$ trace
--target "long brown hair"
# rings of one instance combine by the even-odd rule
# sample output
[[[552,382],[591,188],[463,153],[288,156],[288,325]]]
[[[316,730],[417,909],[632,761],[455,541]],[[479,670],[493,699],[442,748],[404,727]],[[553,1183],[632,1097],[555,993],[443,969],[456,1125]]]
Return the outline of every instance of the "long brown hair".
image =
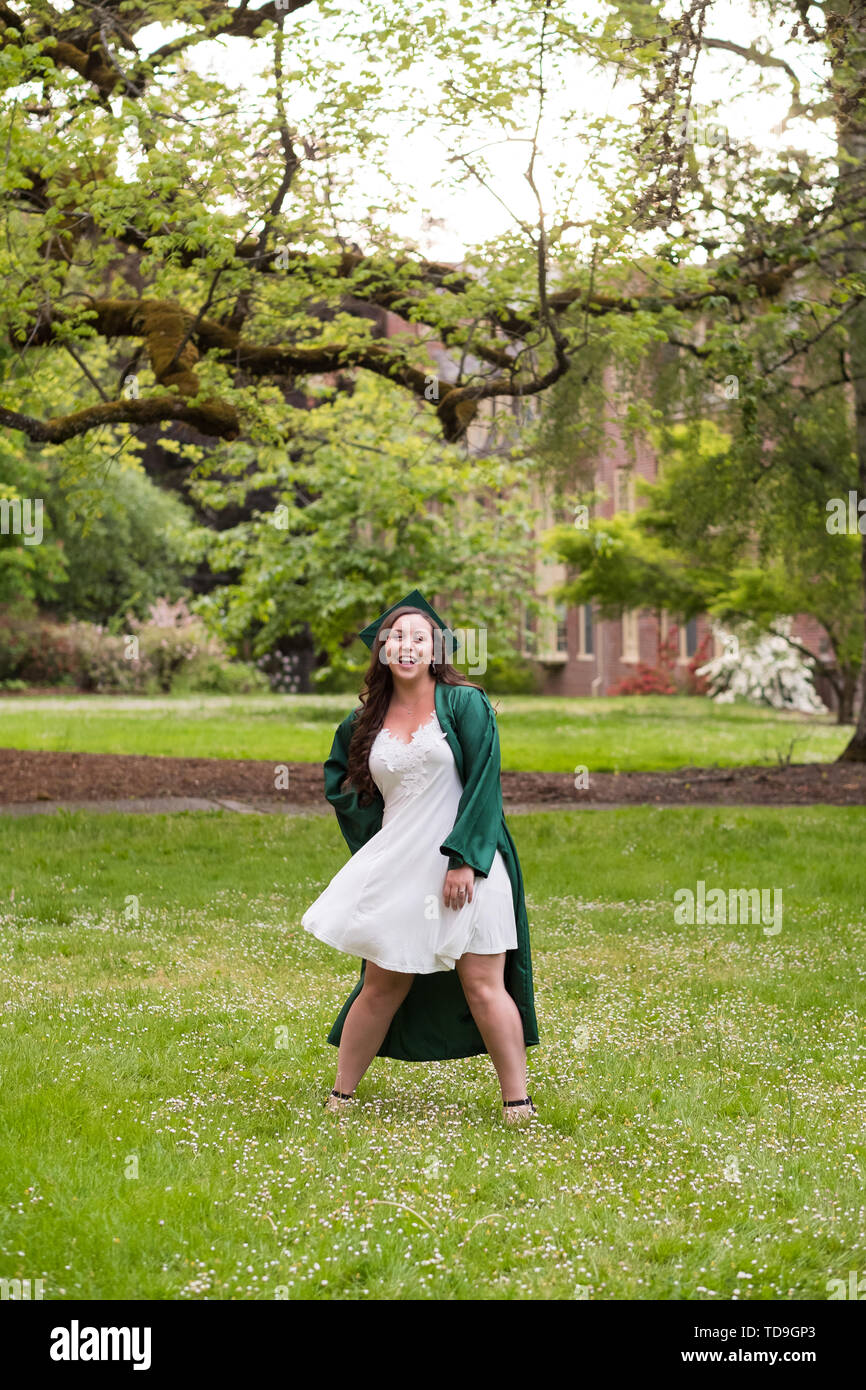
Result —
[[[369,805],[378,791],[369,770],[368,760],[373,741],[382,727],[391,701],[394,685],[390,666],[379,657],[390,630],[403,615],[418,614],[432,627],[435,636],[436,628],[429,616],[417,607],[403,606],[387,615],[380,626],[373,644],[371,658],[359,697],[361,711],[354,722],[347,760],[347,777],[353,789],[358,792],[360,805]],[[434,659],[431,663],[435,684],[454,685],[470,685],[483,691],[483,687],[469,680],[446,659],[437,664]]]

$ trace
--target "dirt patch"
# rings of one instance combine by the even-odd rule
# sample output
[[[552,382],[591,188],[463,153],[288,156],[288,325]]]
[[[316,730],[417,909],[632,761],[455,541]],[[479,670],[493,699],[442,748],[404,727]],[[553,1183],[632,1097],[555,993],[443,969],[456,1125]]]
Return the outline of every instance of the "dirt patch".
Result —
[[[778,767],[746,766],[721,769],[694,767],[662,772],[589,773],[587,788],[575,788],[572,774],[502,773],[503,802],[524,802],[542,806],[553,802],[573,805],[693,804],[710,805],[763,804],[807,805],[811,804],[866,805],[866,765],[846,763],[808,763]]]
[[[40,803],[151,802],[165,798],[224,804],[229,809],[326,809],[321,765],[237,759],[186,758],[0,749],[0,806],[18,807]],[[576,789],[572,773],[502,772],[502,785],[505,808],[579,808],[586,805],[787,804],[866,805],[866,765],[843,763],[808,763],[784,767],[686,768],[671,772],[589,773],[589,787]]]

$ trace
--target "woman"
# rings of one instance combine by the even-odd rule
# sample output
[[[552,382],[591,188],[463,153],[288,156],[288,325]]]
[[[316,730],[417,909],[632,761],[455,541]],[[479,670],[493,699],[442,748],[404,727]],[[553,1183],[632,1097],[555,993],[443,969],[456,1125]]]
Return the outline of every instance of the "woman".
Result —
[[[417,589],[360,634],[373,653],[357,708],[339,725],[325,769],[325,788],[352,856],[301,918],[304,928],[319,939],[362,960],[361,976],[327,1038],[339,1048],[336,1084],[325,1106],[337,1112],[352,1102],[355,1088],[375,1055],[430,1061],[489,1052],[499,1077],[505,1118],[510,1124],[538,1113],[527,1091],[526,1047],[538,1043],[528,931],[520,865],[502,810],[499,744],[495,716],[485,691],[459,674],[440,650],[453,636]]]

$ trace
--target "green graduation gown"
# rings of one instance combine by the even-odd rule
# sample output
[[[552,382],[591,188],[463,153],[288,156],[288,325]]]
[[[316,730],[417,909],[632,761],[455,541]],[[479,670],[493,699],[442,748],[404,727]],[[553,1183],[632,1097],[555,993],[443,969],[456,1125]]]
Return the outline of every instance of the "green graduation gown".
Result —
[[[499,737],[495,714],[485,693],[472,686],[451,686],[437,681],[434,694],[436,714],[452,752],[463,787],[454,827],[440,848],[450,868],[470,865],[479,876],[487,877],[497,848],[502,855],[512,887],[518,946],[505,952],[504,983],[520,1011],[526,1047],[538,1044],[529,935],[521,870],[516,849],[505,821],[501,794]],[[467,1003],[456,969],[415,975],[412,986],[394,1016],[377,1055],[411,1061],[447,1060],[480,1054],[488,1051]],[[325,796],[335,809],[340,829],[352,855],[383,827],[384,800],[377,787],[375,799],[367,806],[359,805],[357,792],[340,790],[346,771],[352,726],[359,710],[354,710],[339,724],[324,771]],[[366,962],[362,961],[360,977],[330,1030],[328,1041],[338,1047],[347,1013],[362,987]]]

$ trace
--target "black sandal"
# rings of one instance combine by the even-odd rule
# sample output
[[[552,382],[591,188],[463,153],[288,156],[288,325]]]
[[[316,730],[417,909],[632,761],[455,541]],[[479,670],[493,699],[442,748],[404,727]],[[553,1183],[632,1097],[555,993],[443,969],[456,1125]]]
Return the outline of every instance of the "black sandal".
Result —
[[[336,1097],[342,1102],[356,1099],[354,1093],[344,1093],[334,1088],[323,1104],[325,1108],[335,1109],[343,1107],[332,1105],[332,1098]]]
[[[525,1098],[521,1099],[502,1102],[504,1109],[507,1110],[512,1107],[523,1106],[530,1106],[530,1115],[525,1117],[521,1116],[505,1117],[511,1123],[515,1122],[519,1119],[528,1118],[538,1113],[537,1108],[534,1104],[529,1094]]]

